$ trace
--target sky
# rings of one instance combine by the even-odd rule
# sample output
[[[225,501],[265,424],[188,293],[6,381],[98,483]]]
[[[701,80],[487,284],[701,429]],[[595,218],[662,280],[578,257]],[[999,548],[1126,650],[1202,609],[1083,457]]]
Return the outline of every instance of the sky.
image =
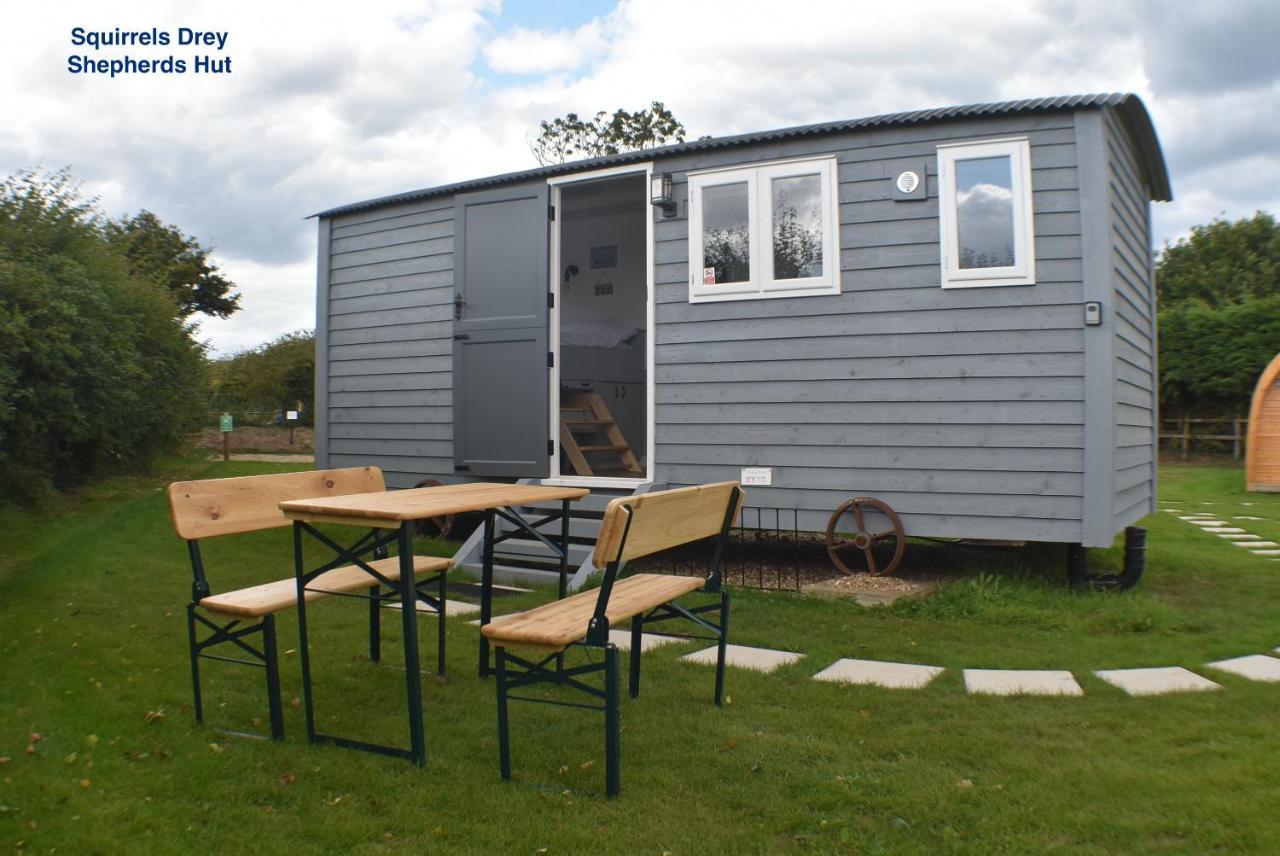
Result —
[[[346,202],[536,165],[527,145],[542,118],[665,101],[693,138],[947,105],[1083,92],[1130,91],[1142,96],[1154,118],[1170,169],[1176,201],[1154,205],[1154,247],[1183,236],[1196,224],[1280,207],[1280,3],[1250,0],[1215,3],[1144,0],[970,0],[723,2],[716,0],[524,0],[365,0],[358,4],[246,2],[242,0],[137,0],[127,3],[71,2],[9,4],[0,31],[0,171],[69,166],[107,213],[116,216],[146,208],[203,242],[242,293],[242,310],[228,319],[202,320],[199,333],[215,354],[227,354],[314,324],[316,222],[306,216]],[[71,54],[102,58],[230,57],[230,74],[75,75],[67,69]],[[225,49],[173,45],[95,49],[70,43],[74,26],[92,30],[225,31]]]

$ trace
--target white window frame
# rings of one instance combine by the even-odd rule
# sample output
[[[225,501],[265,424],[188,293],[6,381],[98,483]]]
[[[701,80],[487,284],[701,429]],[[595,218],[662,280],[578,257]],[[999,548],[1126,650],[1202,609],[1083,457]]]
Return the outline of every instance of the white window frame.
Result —
[[[840,294],[839,212],[837,192],[837,158],[825,156],[820,158],[804,158],[688,173],[689,262],[690,266],[689,299],[691,303]],[[806,175],[818,175],[821,182],[823,221],[823,276],[798,279],[775,279],[773,275],[773,245],[772,179]],[[701,193],[704,188],[746,182],[748,191],[750,279],[742,282],[704,285],[702,281],[703,262]]]
[[[942,258],[941,285],[943,289],[1019,285],[1032,285],[1036,283],[1034,230],[1030,146],[1026,137],[939,145],[937,151],[939,178],[939,223]],[[956,211],[955,165],[958,160],[1008,156],[1011,164],[1011,191],[1013,199],[1014,266],[964,269],[959,267],[958,222]]]

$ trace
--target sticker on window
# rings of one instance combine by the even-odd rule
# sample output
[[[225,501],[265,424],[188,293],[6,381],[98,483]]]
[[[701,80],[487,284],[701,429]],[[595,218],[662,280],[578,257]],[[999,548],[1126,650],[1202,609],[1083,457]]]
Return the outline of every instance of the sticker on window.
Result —
[[[714,266],[709,267],[704,267],[703,270],[702,280],[704,285],[714,285],[716,282],[716,270]]]

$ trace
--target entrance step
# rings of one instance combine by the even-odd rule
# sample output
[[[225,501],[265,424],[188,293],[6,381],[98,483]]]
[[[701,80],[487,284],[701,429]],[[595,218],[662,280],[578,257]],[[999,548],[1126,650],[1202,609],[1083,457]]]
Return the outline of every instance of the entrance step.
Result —
[[[520,531],[517,535],[494,546],[494,582],[519,584],[558,585],[560,561],[545,544],[500,517],[494,522],[499,535]],[[592,557],[605,509],[613,499],[648,492],[654,488],[653,483],[642,483],[631,489],[593,488],[590,494],[570,504],[569,534],[570,538],[568,571],[571,578],[568,590],[575,591],[595,572]],[[559,542],[563,522],[559,519],[543,521],[549,513],[558,513],[562,506],[558,501],[524,505],[515,509],[540,534],[553,542]],[[455,566],[461,573],[477,577],[482,575],[483,524],[467,538],[454,557]],[[525,479],[520,484],[538,484],[541,480]]]

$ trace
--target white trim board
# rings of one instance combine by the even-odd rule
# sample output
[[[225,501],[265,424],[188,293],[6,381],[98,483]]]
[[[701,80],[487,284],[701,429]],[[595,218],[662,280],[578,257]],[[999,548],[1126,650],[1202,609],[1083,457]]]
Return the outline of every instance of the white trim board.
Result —
[[[548,178],[549,201],[558,213],[549,228],[548,283],[555,304],[549,311],[548,346],[555,355],[549,382],[549,437],[555,440],[547,477],[541,479],[542,484],[572,486],[630,488],[652,482],[654,477],[656,444],[655,439],[655,330],[654,217],[649,197],[653,167],[652,161]],[[646,423],[645,474],[641,477],[629,478],[560,475],[559,398],[561,358],[560,351],[560,313],[562,305],[560,271],[561,225],[561,185],[631,175],[644,175],[643,205],[645,214],[646,360],[645,369]]]

